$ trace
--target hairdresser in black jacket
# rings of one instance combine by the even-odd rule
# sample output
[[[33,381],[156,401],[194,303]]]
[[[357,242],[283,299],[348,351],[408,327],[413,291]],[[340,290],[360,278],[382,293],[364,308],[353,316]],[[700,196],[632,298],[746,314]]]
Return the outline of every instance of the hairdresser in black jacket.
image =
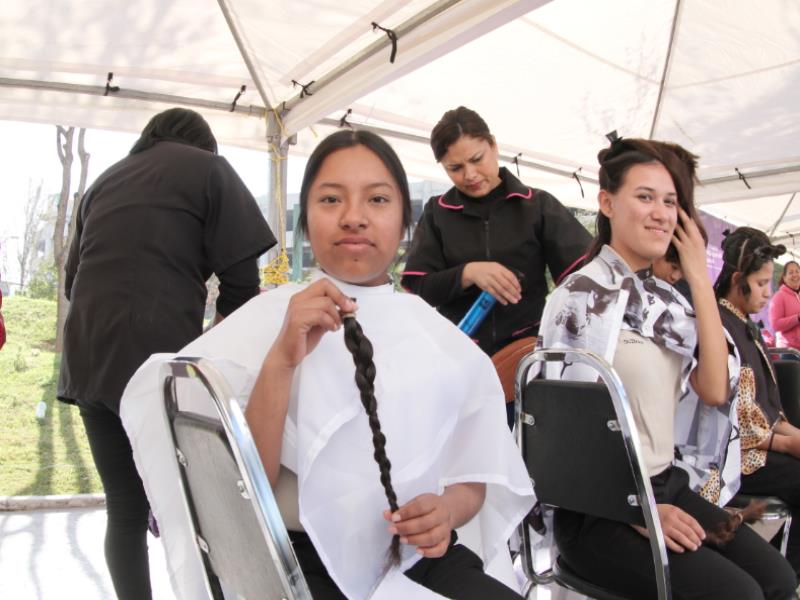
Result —
[[[458,323],[483,289],[499,300],[476,334],[478,345],[491,356],[515,340],[523,337],[536,336],[547,293],[546,267],[556,282],[580,263],[592,237],[555,197],[546,192],[528,187],[499,165],[497,145],[485,121],[475,112],[463,106],[445,113],[431,133],[431,144],[436,160],[441,163],[454,185],[446,194],[428,201],[415,231],[402,280],[403,286],[437,308],[449,320]]]

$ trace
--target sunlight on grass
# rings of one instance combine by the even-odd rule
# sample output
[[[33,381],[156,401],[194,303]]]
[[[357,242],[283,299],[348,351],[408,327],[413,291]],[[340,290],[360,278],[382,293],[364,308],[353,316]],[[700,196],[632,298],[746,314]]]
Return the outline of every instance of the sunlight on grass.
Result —
[[[54,351],[56,303],[52,301],[14,296],[3,300],[3,310],[8,336],[7,343],[0,352],[0,412],[3,416],[0,422],[0,495],[41,495],[103,492],[96,474],[81,420],[76,407],[63,404],[55,399],[59,357]],[[37,405],[42,401],[47,405],[45,418],[41,421],[36,418]]]

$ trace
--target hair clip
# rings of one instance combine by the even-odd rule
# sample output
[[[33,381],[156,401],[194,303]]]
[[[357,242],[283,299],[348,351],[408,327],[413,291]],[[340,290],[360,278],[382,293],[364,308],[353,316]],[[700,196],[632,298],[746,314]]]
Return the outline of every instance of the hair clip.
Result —
[[[303,98],[306,96],[312,96],[313,94],[308,88],[316,81],[313,80],[306,84],[303,84],[293,79],[291,81],[293,88],[300,85],[301,91],[299,96],[301,100]]]
[[[520,175],[519,163],[519,159],[522,155],[522,153],[520,152],[514,156],[512,160],[512,161],[516,166],[516,170],[518,178]]]
[[[232,102],[229,112],[234,112],[236,108],[238,100],[239,100],[242,95],[246,90],[246,85],[242,84],[238,92]]]
[[[107,80],[105,88],[104,96],[108,96],[110,92],[111,93],[115,93],[120,91],[120,86],[112,86],[111,83],[114,77],[113,72],[108,72],[107,76]]]
[[[578,167],[572,174],[572,176],[576,181],[578,184],[580,189],[581,197],[585,199],[584,189],[583,189],[579,176],[580,171],[582,171],[582,167]]]
[[[347,121],[347,117],[352,114],[352,109],[348,108],[345,114],[340,118],[339,123],[339,127],[341,128],[348,127],[352,129],[352,125]]]
[[[378,29],[385,32],[391,44],[390,63],[394,63],[396,57],[397,51],[397,45],[398,37],[396,32],[391,29],[383,27],[375,22],[371,22],[372,28],[374,32],[377,28]]]
[[[622,138],[619,136],[617,130],[610,131],[612,132],[607,133],[605,137],[606,137],[611,145],[614,145],[614,143],[621,141]]]

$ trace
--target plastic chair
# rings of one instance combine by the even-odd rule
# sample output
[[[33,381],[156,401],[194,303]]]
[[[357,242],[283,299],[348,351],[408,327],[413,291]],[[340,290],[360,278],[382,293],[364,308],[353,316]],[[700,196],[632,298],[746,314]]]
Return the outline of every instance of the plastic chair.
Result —
[[[211,593],[215,600],[223,599],[223,587],[245,600],[306,600],[311,596],[291,545],[259,456],[244,417],[228,385],[215,368],[207,360],[179,357],[166,364],[162,370],[164,403],[173,438],[187,510],[191,516],[196,541],[202,556]],[[192,380],[204,389],[203,399],[216,410],[218,420],[181,408],[180,380]]]
[[[664,539],[649,478],[641,455],[638,435],[623,385],[613,368],[599,356],[589,351],[544,349],[535,351],[520,362],[516,377],[515,403],[516,435],[538,499],[540,503],[612,520],[647,526],[659,600],[671,599],[669,568]],[[521,544],[522,568],[532,585],[553,582],[597,600],[634,600],[609,589],[602,588],[582,578],[557,557],[551,570],[540,574],[534,569],[529,528],[524,522],[519,531]],[[550,361],[585,364],[596,370],[603,383],[592,383],[535,379],[528,382],[528,371],[537,363]]]

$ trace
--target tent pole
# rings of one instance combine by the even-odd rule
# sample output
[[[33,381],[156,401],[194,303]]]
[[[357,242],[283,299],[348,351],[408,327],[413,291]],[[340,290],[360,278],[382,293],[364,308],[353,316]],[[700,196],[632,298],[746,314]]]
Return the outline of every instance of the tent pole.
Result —
[[[664,94],[672,63],[672,54],[675,44],[678,25],[680,18],[681,0],[676,0],[675,9],[664,67],[661,80],[655,109],[650,131],[649,138],[653,139],[662,107]]]
[[[244,61],[249,73],[257,88],[263,102],[268,112],[272,107],[259,71],[256,70],[254,65],[241,37],[232,16],[230,9],[226,0],[218,0],[218,4],[239,50],[241,56]]]
[[[800,164],[796,164],[778,168],[752,172],[748,172],[746,175],[749,181],[760,178],[773,176],[790,174],[800,172]],[[699,179],[700,185],[712,185],[737,181],[741,180],[738,175],[731,175],[705,179]],[[713,204],[738,201],[744,199],[738,196],[727,200],[715,200],[711,202],[705,202],[708,204]],[[754,198],[758,194],[752,194]]]
[[[796,192],[791,195],[791,196],[783,210],[773,226],[767,235],[771,238],[782,221],[785,215],[793,201],[796,195]]]
[[[316,92],[336,81],[340,77],[372,56],[385,50],[391,43],[385,35],[381,35],[379,40],[371,44],[366,48],[319,78],[314,82],[312,91]],[[432,19],[463,0],[439,0],[424,10],[410,18],[394,29],[395,34],[400,38]],[[285,108],[289,110],[300,102],[300,93],[285,102]],[[220,4],[225,0],[219,0]]]
[[[198,98],[140,91],[124,88],[114,93],[108,97],[151,102],[156,102],[195,108],[217,110],[225,112],[231,112],[231,103],[207,100]],[[0,78],[0,87],[7,87],[24,89],[41,90],[100,96],[107,95],[105,86],[84,85],[36,80],[28,80],[8,78]],[[267,110],[263,106],[237,104],[232,112],[263,118],[266,114]]]
[[[384,137],[392,139],[396,139],[418,143],[428,146],[430,142],[429,138],[425,136],[390,129],[371,125],[358,123],[356,125],[358,129],[366,130]],[[574,170],[561,169],[533,161],[520,157],[517,162],[522,166],[539,170],[545,172],[570,178],[573,177]],[[319,124],[338,128],[340,123],[337,120],[329,118],[325,118],[318,121]],[[577,174],[580,180],[594,184],[599,183],[597,178],[581,174]],[[514,155],[506,154],[501,153],[498,159],[509,163],[514,162]]]
[[[282,125],[275,111],[270,111],[268,115],[267,138],[270,159],[269,172],[269,197],[267,215],[267,220],[278,241],[277,246],[266,253],[265,261],[279,281],[285,282],[289,268],[280,255],[286,252],[286,235],[287,225],[286,221],[287,207],[287,182],[289,145],[296,143],[296,136],[292,136],[282,142]]]

